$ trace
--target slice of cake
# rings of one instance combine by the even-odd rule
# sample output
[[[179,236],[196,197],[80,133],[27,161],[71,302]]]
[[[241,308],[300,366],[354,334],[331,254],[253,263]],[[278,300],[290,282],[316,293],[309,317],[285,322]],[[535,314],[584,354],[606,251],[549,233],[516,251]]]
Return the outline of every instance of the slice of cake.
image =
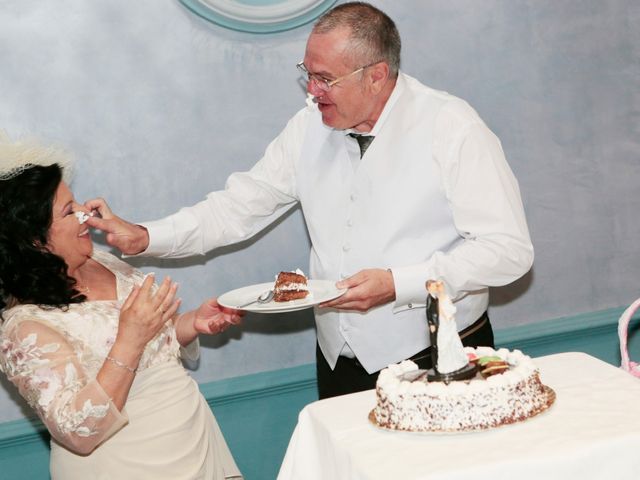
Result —
[[[274,290],[274,302],[284,302],[304,298],[309,295],[309,291],[307,283],[307,279],[303,272],[298,269],[294,272],[281,272],[277,275]]]

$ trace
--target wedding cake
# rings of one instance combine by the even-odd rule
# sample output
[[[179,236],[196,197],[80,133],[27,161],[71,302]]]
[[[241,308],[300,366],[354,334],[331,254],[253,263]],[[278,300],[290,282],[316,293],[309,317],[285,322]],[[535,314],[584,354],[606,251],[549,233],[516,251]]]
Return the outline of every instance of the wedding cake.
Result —
[[[555,399],[555,392],[541,382],[539,372],[532,359],[518,350],[510,351],[504,348],[497,350],[487,347],[471,348],[463,347],[455,328],[455,308],[439,281],[435,285],[427,283],[429,294],[437,296],[437,318],[429,321],[432,339],[436,339],[437,355],[435,371],[421,371],[413,361],[407,361],[392,365],[380,372],[376,387],[376,406],[369,416],[374,424],[387,429],[409,431],[440,432],[452,432],[482,430],[525,420],[547,409]],[[459,372],[464,372],[464,380],[450,380]]]

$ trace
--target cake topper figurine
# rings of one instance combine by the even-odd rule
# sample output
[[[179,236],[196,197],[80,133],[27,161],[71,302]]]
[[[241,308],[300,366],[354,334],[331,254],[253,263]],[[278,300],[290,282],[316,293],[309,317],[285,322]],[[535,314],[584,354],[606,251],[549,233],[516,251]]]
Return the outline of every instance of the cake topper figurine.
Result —
[[[447,383],[451,381],[472,378],[476,372],[476,366],[469,362],[457,330],[455,319],[456,308],[447,294],[443,282],[430,280],[425,283],[428,292],[426,313],[431,343],[431,356],[433,369],[428,371],[427,377],[429,381],[442,381]]]

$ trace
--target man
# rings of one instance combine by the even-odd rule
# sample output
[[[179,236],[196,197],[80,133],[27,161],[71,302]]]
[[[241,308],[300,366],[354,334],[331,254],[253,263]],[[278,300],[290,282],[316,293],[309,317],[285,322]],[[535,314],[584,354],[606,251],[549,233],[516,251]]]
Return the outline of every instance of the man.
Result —
[[[318,384],[321,398],[374,388],[378,371],[389,364],[412,357],[422,368],[430,368],[429,339],[425,314],[425,280],[442,279],[456,302],[458,327],[465,346],[493,345],[493,334],[487,315],[488,287],[508,284],[523,275],[531,266],[533,253],[517,183],[506,162],[499,142],[470,106],[451,95],[430,89],[400,71],[400,38],[392,19],[367,3],[355,2],[336,6],[317,21],[309,37],[301,69],[307,77],[307,90],[315,101],[295,115],[267,149],[262,159],[248,172],[231,174],[224,191],[210,193],[206,200],[159,221],[137,226],[125,222],[105,211],[102,219],[90,219],[91,226],[110,232],[106,239],[125,253],[176,257],[197,254],[249,238],[299,202],[302,208],[312,244],[310,270],[311,278],[340,279],[338,287],[348,287],[347,294],[316,308]],[[100,210],[102,204],[96,200],[86,206]],[[354,138],[350,134],[367,134],[370,139]]]

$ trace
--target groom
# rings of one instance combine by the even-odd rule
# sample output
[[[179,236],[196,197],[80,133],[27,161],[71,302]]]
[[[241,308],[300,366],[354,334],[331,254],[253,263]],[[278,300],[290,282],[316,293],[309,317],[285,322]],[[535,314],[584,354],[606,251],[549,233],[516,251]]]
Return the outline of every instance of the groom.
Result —
[[[339,280],[336,286],[349,289],[344,295],[316,308],[317,340],[316,352],[319,393],[322,398],[374,388],[379,370],[407,358],[414,359],[421,368],[431,368],[430,344],[425,317],[425,279],[443,278],[456,304],[458,325],[465,346],[493,345],[493,332],[487,315],[488,287],[508,284],[528,272],[534,256],[518,187],[497,138],[465,101],[428,87],[399,70],[401,43],[395,24],[385,13],[362,1],[337,5],[318,20],[308,38],[303,60],[298,66],[315,101],[297,113],[267,148],[264,155],[250,171],[231,174],[223,191],[210,193],[204,201],[159,221],[131,225],[108,212],[97,200],[86,203],[89,208],[103,210],[102,217],[88,220],[91,226],[108,232],[107,242],[128,254],[174,257],[196,255],[252,237],[297,204],[301,205],[312,244],[310,263],[310,278]]]

